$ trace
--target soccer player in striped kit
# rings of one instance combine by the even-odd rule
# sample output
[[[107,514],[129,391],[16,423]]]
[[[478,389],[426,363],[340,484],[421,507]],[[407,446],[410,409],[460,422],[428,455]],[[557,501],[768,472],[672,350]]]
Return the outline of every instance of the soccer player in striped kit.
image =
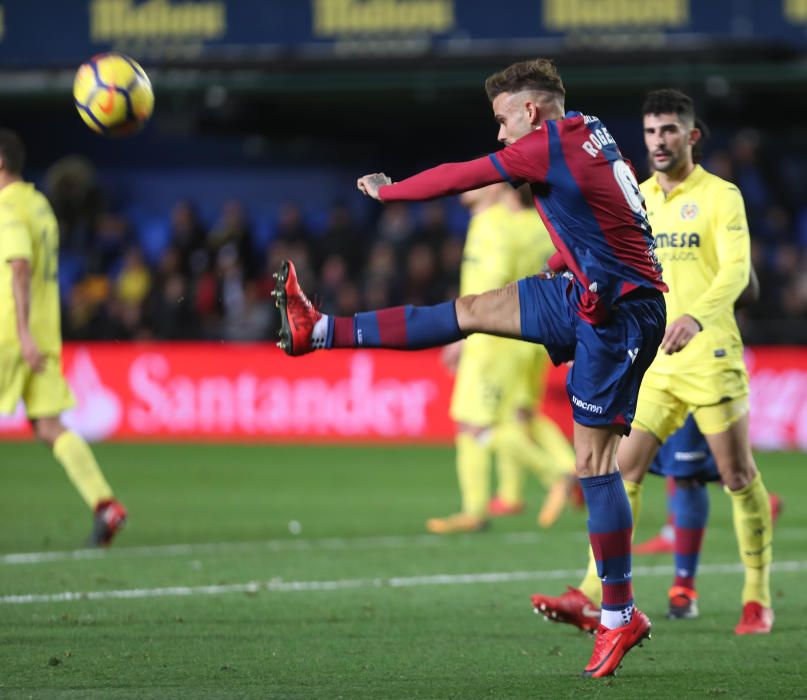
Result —
[[[574,361],[566,382],[573,413],[576,468],[589,512],[588,529],[602,582],[603,606],[593,653],[583,673],[596,678],[613,674],[628,651],[650,635],[650,621],[634,604],[631,576],[631,508],[615,458],[621,436],[630,433],[640,383],[663,338],[666,319],[663,282],[642,197],[632,168],[624,158],[604,124],[597,117],[565,111],[565,89],[553,62],[539,59],[514,64],[487,79],[486,88],[505,148],[472,161],[439,165],[395,184],[381,172],[358,179],[359,190],[380,202],[424,200],[471,190],[497,182],[529,183],[534,202],[557,251],[550,259],[547,274],[528,277],[503,288],[430,307],[407,306],[356,314],[345,318],[325,316],[314,308],[299,286],[293,264],[285,261],[277,273],[276,300],[281,313],[280,346],[290,355],[343,347],[415,349],[446,345],[476,332],[542,343],[555,363]]]

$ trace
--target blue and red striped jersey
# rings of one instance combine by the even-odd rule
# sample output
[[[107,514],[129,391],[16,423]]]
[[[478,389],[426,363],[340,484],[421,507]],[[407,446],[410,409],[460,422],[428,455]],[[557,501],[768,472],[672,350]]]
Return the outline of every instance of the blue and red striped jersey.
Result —
[[[642,287],[667,291],[654,250],[654,243],[644,204],[632,166],[622,156],[614,140],[598,118],[570,111],[563,119],[546,121],[543,126],[493,154],[465,162],[443,164],[379,189],[381,201],[402,201],[423,200],[466,191],[498,182],[530,183],[537,209],[548,229],[558,253],[549,261],[553,271],[569,270],[580,287],[575,308],[581,318],[595,324],[605,320],[615,302],[627,293]]]
[[[489,157],[503,178],[509,181],[530,183],[537,209],[549,231],[558,253],[550,264],[555,270],[567,268],[583,288],[577,310],[580,316],[593,323],[602,322],[618,298],[640,287],[667,291],[654,250],[654,243],[643,200],[632,166],[624,158],[607,129],[597,117],[569,111],[563,119],[546,121],[543,126]]]

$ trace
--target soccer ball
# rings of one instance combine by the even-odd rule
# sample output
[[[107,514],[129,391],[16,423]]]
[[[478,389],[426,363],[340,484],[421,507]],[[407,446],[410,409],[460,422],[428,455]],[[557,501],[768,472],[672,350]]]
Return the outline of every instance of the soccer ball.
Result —
[[[125,136],[140,130],[152,114],[154,103],[154,96],[149,78],[139,64],[129,57],[118,53],[105,53],[95,56],[80,66],[75,77],[73,91],[76,108],[84,122],[93,130],[106,136]]]

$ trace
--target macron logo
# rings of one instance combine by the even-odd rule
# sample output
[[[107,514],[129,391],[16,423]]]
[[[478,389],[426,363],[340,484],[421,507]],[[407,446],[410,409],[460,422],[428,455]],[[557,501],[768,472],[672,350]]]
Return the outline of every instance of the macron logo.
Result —
[[[637,347],[632,350],[628,349],[628,355],[632,364],[634,363],[637,357],[639,352],[639,348]]]
[[[572,395],[571,399],[572,399],[573,404],[583,410],[597,414],[602,414],[604,410],[602,406],[582,401],[576,396]]]

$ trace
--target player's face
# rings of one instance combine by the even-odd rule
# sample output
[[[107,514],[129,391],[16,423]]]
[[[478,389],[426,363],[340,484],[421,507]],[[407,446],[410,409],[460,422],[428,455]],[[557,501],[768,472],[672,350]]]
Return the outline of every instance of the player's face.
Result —
[[[665,172],[673,172],[683,165],[691,162],[692,156],[691,148],[696,139],[693,134],[695,130],[685,124],[678,115],[674,114],[650,114],[644,115],[644,136],[651,166],[656,171]]]
[[[497,137],[498,141],[505,144],[511,144],[523,137],[535,128],[538,116],[536,104],[525,97],[525,93],[501,93],[494,98],[492,105],[495,119],[499,126],[499,131]]]

